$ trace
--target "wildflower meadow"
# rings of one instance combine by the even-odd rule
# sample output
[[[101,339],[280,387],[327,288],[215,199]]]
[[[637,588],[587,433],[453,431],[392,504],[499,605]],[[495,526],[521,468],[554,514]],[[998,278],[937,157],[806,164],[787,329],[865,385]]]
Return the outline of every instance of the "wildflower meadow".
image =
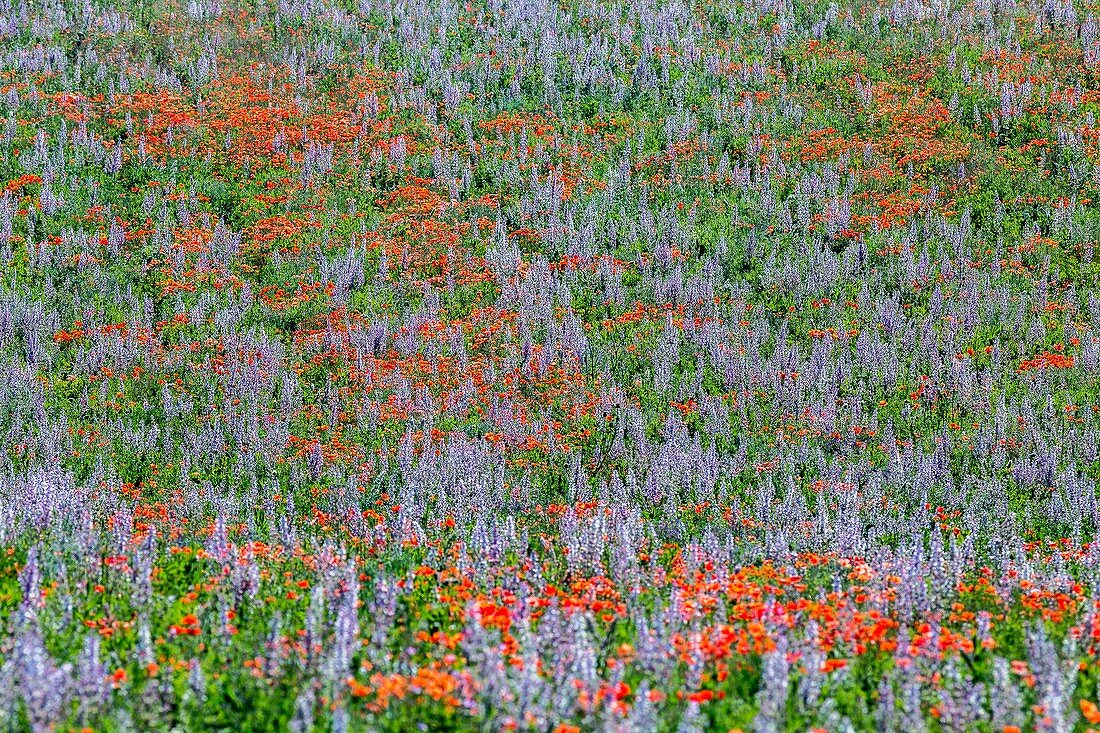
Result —
[[[1100,6],[1073,0],[0,0],[0,732],[280,731],[626,733],[1081,732],[1100,729],[1100,17]]]

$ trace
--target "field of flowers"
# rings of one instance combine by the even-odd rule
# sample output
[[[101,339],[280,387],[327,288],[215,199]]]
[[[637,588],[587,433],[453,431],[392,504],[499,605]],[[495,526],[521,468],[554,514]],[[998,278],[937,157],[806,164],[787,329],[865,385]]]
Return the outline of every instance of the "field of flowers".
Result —
[[[716,731],[1086,731],[1100,722],[1100,24],[1079,0],[97,0],[0,0],[0,701],[0,731],[509,731],[634,733]]]

